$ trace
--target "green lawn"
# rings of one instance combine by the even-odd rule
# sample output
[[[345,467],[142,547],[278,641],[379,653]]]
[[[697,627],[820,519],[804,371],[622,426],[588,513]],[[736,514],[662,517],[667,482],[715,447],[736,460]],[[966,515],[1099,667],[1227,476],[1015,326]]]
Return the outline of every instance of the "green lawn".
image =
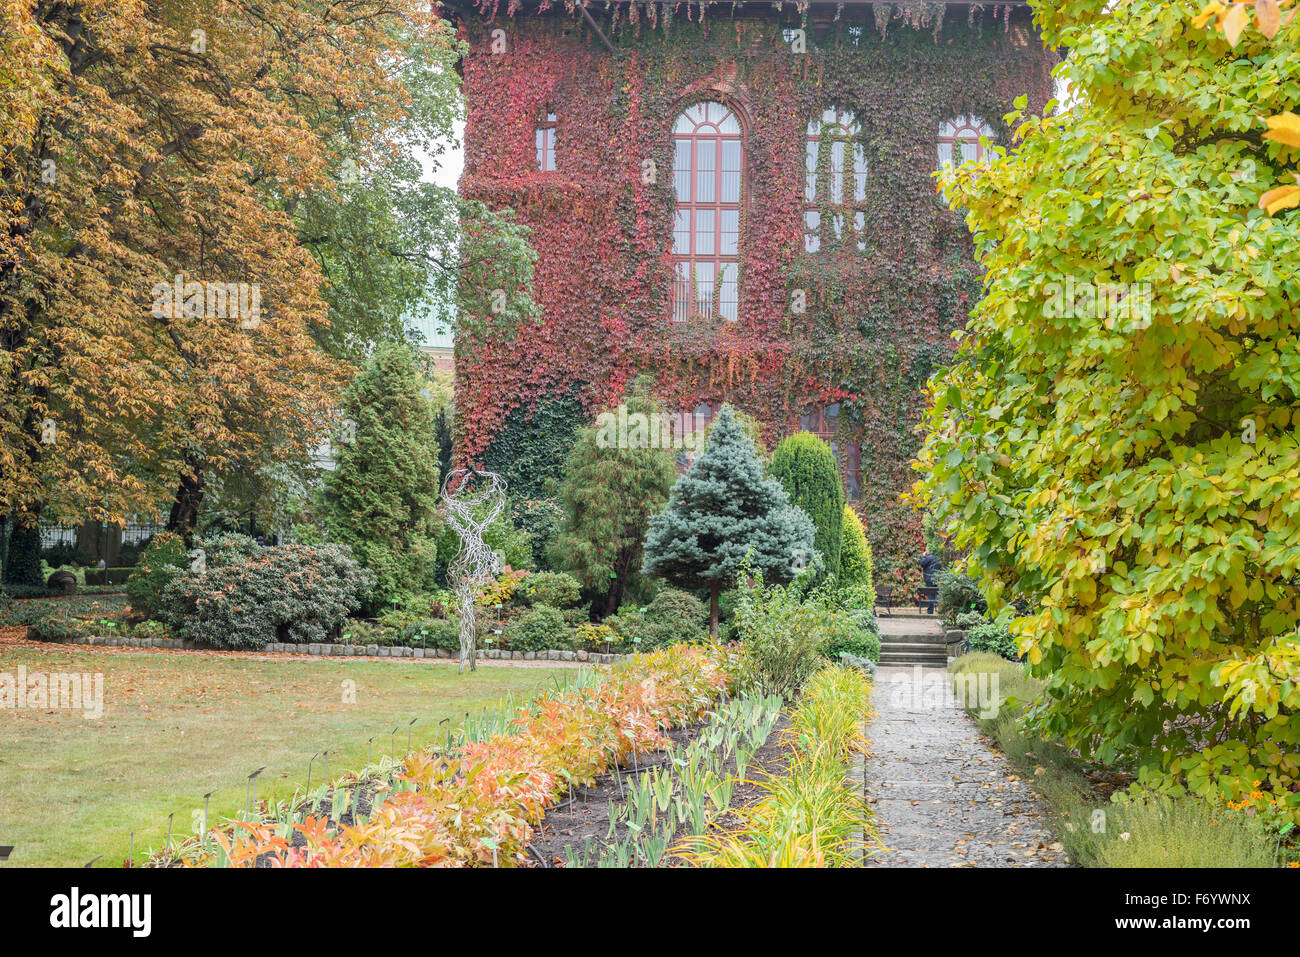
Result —
[[[253,661],[246,658],[68,648],[38,649],[0,645],[0,671],[15,675],[20,664],[32,672],[103,673],[104,715],[91,721],[78,712],[0,708],[0,844],[16,846],[8,866],[80,865],[101,854],[100,866],[119,866],[127,856],[129,833],[135,829],[136,858],[165,841],[168,814],[175,811],[175,833],[189,832],[204,793],[215,789],[210,810],[214,822],[244,806],[247,775],[264,764],[257,796],[286,796],[306,781],[309,757],[328,747],[330,775],[365,764],[368,738],[374,737],[375,757],[391,750],[391,731],[400,724],[396,750],[404,752],[409,720],[418,716],[411,743],[430,741],[438,734],[438,722],[496,705],[508,692],[529,697],[565,675],[561,669],[486,667],[459,677],[453,662]],[[344,681],[355,682],[355,704],[344,704]],[[323,773],[318,759],[312,781]]]

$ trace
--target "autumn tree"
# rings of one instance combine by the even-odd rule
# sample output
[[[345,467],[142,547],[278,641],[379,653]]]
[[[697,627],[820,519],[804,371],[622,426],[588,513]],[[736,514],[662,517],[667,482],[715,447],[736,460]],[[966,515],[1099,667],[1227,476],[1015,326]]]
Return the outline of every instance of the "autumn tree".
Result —
[[[1300,23],[1278,3],[1212,4],[1200,15],[1187,3],[1117,5],[1103,0],[1067,0],[1036,8],[1046,41],[1072,51],[1061,69],[1073,93],[1072,104],[1041,117],[1014,113],[1015,150],[959,169],[945,184],[946,193],[967,215],[988,278],[953,366],[934,381],[917,498],[933,505],[982,578],[994,612],[1016,598],[1029,610],[1012,625],[1033,672],[1050,683],[1033,714],[1040,727],[1101,760],[1131,759],[1143,785],[1211,794],[1300,820],[1300,492],[1300,315],[1296,266],[1300,259],[1294,180],[1300,123],[1290,109],[1300,100]]]
[[[631,395],[620,410],[603,412],[596,427],[582,428],[566,461],[558,495],[564,511],[561,528],[551,548],[551,566],[571,573],[595,596],[594,611],[602,617],[616,613],[629,585],[641,568],[644,541],[651,517],[663,507],[677,478],[674,452],[659,440],[651,441],[647,424],[660,414],[658,406],[646,396]],[[620,420],[634,424],[620,435],[618,429],[607,426]]]
[[[367,171],[389,169],[409,137],[412,93],[404,83],[404,53],[413,43],[453,50],[452,32],[416,0],[370,0],[342,5],[282,0],[253,4],[233,0],[33,3],[3,0],[0,29],[6,55],[0,66],[6,121],[0,133],[0,413],[0,511],[32,530],[43,511],[62,518],[119,520],[172,499],[169,527],[192,529],[210,477],[226,469],[253,472],[304,459],[326,431],[348,368],[326,349],[357,337],[330,334],[329,290],[375,291],[388,274],[376,273],[369,288],[358,280],[362,251],[354,235],[305,236],[328,219],[309,208],[339,194],[340,171],[351,158],[363,185]],[[497,286],[513,290],[528,277],[499,271],[493,252],[518,252],[520,232],[504,238],[493,229],[502,219],[482,209],[469,238],[449,245],[448,269],[474,278],[475,316]],[[416,261],[455,224],[447,212],[437,226],[420,225],[414,233],[389,230],[387,246]],[[364,228],[375,238],[419,198],[416,190]],[[338,299],[340,314],[364,334],[353,307]],[[351,259],[328,249],[360,249]],[[418,281],[403,273],[403,291]]]

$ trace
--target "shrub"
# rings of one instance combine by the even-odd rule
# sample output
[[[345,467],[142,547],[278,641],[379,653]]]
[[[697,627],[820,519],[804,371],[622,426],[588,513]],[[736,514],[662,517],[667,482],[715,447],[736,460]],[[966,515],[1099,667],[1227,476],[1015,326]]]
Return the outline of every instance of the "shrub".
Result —
[[[975,612],[986,613],[988,606],[975,578],[960,572],[945,570],[938,575],[938,613],[951,623],[955,623],[957,616],[963,613]]]
[[[175,635],[171,628],[162,622],[154,620],[148,620],[137,623],[130,630],[131,637],[153,640],[162,639],[173,639]]]
[[[411,644],[405,638],[401,630],[382,623],[374,623],[361,619],[350,619],[342,626],[338,637],[339,643],[358,646],[374,645],[385,647]]]
[[[663,588],[651,601],[645,610],[645,618],[652,621],[683,621],[696,628],[707,627],[709,609],[701,600],[691,593],[676,588]]]
[[[991,652],[1009,660],[1018,660],[1020,657],[1015,640],[1007,630],[994,623],[985,621],[966,630],[967,649],[971,652]]]
[[[54,642],[65,643],[75,638],[90,635],[95,630],[90,623],[78,618],[59,616],[53,616],[36,621],[28,625],[27,638],[32,641]]]
[[[71,566],[76,564],[77,554],[75,544],[60,543],[45,549],[41,552],[41,559],[54,569],[63,566]]]
[[[538,604],[507,626],[505,637],[508,647],[512,650],[527,652],[532,651],[554,650],[568,648],[572,642],[572,631],[560,610],[545,604]]]
[[[562,609],[572,607],[581,600],[581,586],[577,579],[568,574],[560,572],[543,572],[531,576],[526,585],[526,590],[531,604],[543,604]]]
[[[194,640],[213,647],[238,649],[259,648],[270,642],[322,642],[336,636],[350,613],[357,611],[369,600],[374,588],[374,575],[357,563],[345,545],[309,546],[291,545],[256,549],[256,553],[230,564],[209,565],[202,570],[190,569],[173,579],[163,592],[161,619]]]
[[[829,620],[834,614],[822,606],[800,601],[795,586],[775,586],[765,589],[760,578],[753,586],[740,588],[740,598],[733,622],[733,637],[744,642],[750,677],[762,694],[779,694],[787,700],[792,700],[807,679],[825,664],[824,656],[830,637]]]
[[[194,551],[201,556],[200,566],[213,567],[226,567],[239,564],[257,554],[262,547],[250,536],[236,532],[221,532],[204,537],[197,542]]]
[[[852,594],[851,604],[874,609],[875,602],[873,554],[861,519],[851,507],[845,506],[843,513],[843,526],[838,577],[838,583],[842,591]]]
[[[879,636],[875,633],[857,625],[846,615],[835,616],[828,628],[829,636],[824,652],[825,656],[835,663],[839,663],[841,654],[847,653],[859,658],[866,658],[878,664],[880,656],[881,644]]]
[[[840,567],[845,516],[843,487],[833,453],[825,441],[808,432],[802,432],[783,438],[774,451],[770,468],[770,474],[779,480],[789,496],[790,502],[808,515],[815,528],[814,547],[824,564],[821,570],[828,575],[835,575]]]
[[[556,500],[549,498],[514,500],[511,505],[512,525],[528,535],[534,567],[540,570],[551,570],[550,551],[559,534],[564,515],[563,506]]]
[[[388,615],[381,619],[381,623],[393,632],[392,644],[424,648],[437,648],[447,650],[459,650],[459,621],[434,618],[415,618],[405,617],[401,624],[392,624]],[[357,640],[357,644],[370,643]]]
[[[144,551],[136,568],[127,581],[126,591],[133,610],[144,617],[152,619],[157,617],[161,608],[162,595],[166,587],[187,565],[187,552],[183,539],[179,535],[164,531],[155,535]]]

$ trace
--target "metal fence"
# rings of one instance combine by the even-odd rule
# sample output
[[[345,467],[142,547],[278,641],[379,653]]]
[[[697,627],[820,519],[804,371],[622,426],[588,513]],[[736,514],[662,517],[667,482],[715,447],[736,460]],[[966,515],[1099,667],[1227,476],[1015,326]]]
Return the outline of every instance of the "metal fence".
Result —
[[[76,544],[79,525],[70,525],[42,522],[40,528],[42,548],[49,548],[61,545],[71,546]],[[163,525],[157,522],[147,522],[129,521],[122,526],[122,545],[137,545],[163,529]]]

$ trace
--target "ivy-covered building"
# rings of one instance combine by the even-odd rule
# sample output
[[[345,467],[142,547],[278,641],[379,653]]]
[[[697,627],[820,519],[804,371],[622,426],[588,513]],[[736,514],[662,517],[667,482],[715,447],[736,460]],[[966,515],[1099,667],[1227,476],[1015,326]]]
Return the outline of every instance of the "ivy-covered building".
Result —
[[[1009,136],[1002,119],[1021,94],[1039,111],[1052,95],[1054,54],[1043,49],[1026,4],[921,2],[553,2],[530,0],[465,0],[441,5],[469,46],[462,68],[468,107],[462,192],[497,208],[511,206],[530,228],[538,256],[533,293],[543,318],[523,335],[492,331],[461,335],[456,347],[460,455],[486,464],[531,462],[542,474],[559,464],[542,431],[620,400],[630,380],[649,372],[667,408],[710,416],[727,401],[760,419],[770,440],[804,427],[832,441],[850,499],[860,504],[879,561],[910,563],[921,551],[920,521],[897,498],[908,485],[923,383],[947,358],[980,284],[962,219],[943,205],[932,174],[940,164],[972,157]]]

